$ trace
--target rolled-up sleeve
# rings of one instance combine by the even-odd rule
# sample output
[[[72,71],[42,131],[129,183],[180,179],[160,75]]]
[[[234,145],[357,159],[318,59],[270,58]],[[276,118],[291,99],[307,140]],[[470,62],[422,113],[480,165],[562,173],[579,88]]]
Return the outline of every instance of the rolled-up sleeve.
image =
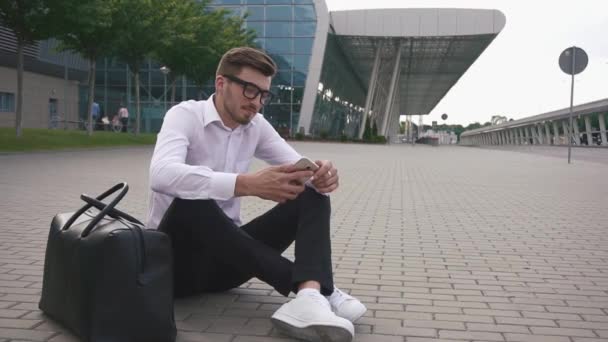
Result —
[[[165,116],[162,128],[158,135],[150,167],[150,186],[153,191],[174,197],[185,199],[204,199],[227,200],[234,197],[234,193],[237,175],[232,173],[216,172],[204,165],[186,165],[186,159],[194,134],[204,134],[204,132],[195,132],[197,118],[195,114],[178,106],[171,109]]]

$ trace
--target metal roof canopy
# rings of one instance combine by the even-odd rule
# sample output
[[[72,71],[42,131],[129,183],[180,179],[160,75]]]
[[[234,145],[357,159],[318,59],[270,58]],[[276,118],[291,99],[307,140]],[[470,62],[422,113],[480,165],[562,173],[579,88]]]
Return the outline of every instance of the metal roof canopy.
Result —
[[[503,28],[505,24],[505,17],[500,11],[493,10],[451,9],[376,9],[372,10],[337,11],[330,13],[333,32],[337,37],[342,50],[355,71],[363,87],[368,90],[376,49],[382,41],[380,80],[390,80],[399,45],[402,45],[399,85],[400,98],[398,114],[428,114],[481,54]]]

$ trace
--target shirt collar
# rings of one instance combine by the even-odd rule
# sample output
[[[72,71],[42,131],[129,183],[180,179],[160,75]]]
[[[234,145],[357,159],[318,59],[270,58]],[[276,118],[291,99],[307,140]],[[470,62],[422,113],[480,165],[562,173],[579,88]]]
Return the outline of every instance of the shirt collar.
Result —
[[[223,124],[215,106],[213,99],[215,95],[216,94],[212,94],[206,102],[205,110],[203,112],[203,122],[205,127],[209,125],[209,124],[213,122],[218,121]]]
[[[227,129],[230,129],[224,125],[218,112],[215,105],[214,101],[215,93],[210,96],[206,102],[205,109],[203,113],[203,123],[205,127],[214,122],[219,122],[219,124]],[[243,126],[239,126],[234,130],[241,129],[246,130],[255,125],[256,123],[255,116],[247,125]],[[261,114],[257,113],[256,116]]]

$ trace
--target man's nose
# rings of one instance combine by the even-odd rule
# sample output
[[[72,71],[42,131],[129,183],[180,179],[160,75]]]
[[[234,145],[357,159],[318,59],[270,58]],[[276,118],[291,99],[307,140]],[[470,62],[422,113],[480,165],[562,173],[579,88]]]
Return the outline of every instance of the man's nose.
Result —
[[[252,99],[248,99],[251,105],[252,104],[259,112],[259,110],[261,107],[261,93],[259,93]]]

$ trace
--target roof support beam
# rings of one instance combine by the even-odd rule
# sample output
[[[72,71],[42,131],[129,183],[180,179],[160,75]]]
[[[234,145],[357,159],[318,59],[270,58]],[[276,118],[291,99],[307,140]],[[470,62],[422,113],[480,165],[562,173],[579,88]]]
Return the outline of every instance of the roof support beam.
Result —
[[[383,45],[383,42],[380,42],[376,48],[376,54],[370,80],[366,97],[366,101],[364,111],[362,115],[361,125],[359,130],[358,137],[360,139],[362,139],[364,133],[366,122],[372,102],[377,86],[378,72],[380,65],[380,57]]]
[[[399,47],[397,51],[396,58],[392,75],[391,80],[388,96],[388,101],[382,122],[382,126],[380,132],[386,136],[386,131],[393,102],[394,98],[395,90],[396,88],[401,65],[401,55],[404,43],[400,42]]]

